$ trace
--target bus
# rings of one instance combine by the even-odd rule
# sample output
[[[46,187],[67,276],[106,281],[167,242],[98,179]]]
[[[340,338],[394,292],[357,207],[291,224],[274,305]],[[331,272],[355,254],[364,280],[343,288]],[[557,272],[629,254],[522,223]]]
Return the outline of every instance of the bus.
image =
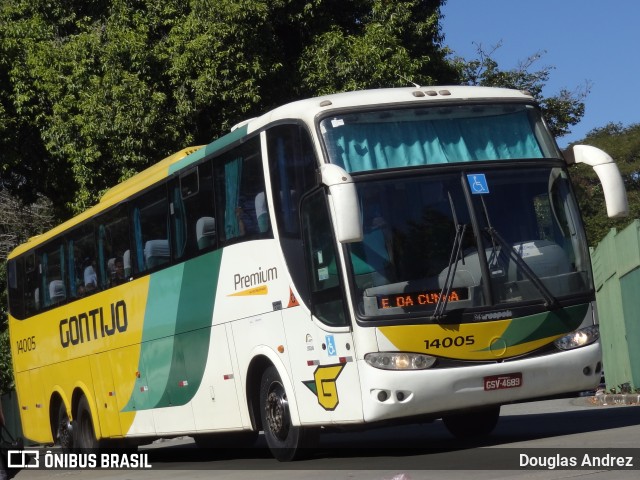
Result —
[[[208,145],[183,149],[107,191],[94,207],[14,249],[8,258],[9,327],[16,386],[24,435],[35,442],[79,450],[121,444],[131,447],[160,437],[193,436],[198,445],[251,445],[261,433],[276,459],[289,461],[311,448],[321,432],[441,419],[456,438],[489,435],[499,418],[501,405],[586,391],[598,385],[602,368],[598,324],[588,246],[566,165],[585,162],[596,170],[602,184],[609,217],[626,215],[626,195],[620,173],[609,155],[591,146],[577,146],[563,154],[553,139],[532,96],[522,91],[466,86],[394,88],[340,93],[293,102],[244,122]]]

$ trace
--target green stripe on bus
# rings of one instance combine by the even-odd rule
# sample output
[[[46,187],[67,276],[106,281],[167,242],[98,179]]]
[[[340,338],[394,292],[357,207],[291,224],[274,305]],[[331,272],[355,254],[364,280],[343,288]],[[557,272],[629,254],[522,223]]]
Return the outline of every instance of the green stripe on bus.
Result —
[[[141,376],[128,402],[123,411],[139,410],[184,405],[193,398],[202,380],[209,350],[212,317],[219,274],[222,251],[218,250],[151,275],[149,287],[138,371]]]
[[[214,141],[206,146],[187,156],[169,167],[169,175],[170,175],[191,164],[196,162],[201,159],[218,151],[223,149],[239,140],[243,137],[247,135],[248,127],[247,125],[243,125],[230,133]]]
[[[502,339],[506,342],[507,347],[511,347],[555,336],[561,336],[577,329],[583,321],[590,305],[586,304],[579,305],[533,315],[524,317],[514,318],[510,324],[502,335]],[[489,347],[479,351],[486,351],[490,349]]]

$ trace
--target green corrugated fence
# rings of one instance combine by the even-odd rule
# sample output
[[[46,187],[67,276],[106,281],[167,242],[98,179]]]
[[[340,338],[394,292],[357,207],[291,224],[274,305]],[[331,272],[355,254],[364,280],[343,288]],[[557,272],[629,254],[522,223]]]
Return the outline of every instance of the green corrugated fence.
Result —
[[[603,351],[603,360],[607,390],[615,389],[619,393],[621,388],[630,387],[632,391],[640,387],[640,220],[636,219],[622,231],[611,230],[591,253]]]

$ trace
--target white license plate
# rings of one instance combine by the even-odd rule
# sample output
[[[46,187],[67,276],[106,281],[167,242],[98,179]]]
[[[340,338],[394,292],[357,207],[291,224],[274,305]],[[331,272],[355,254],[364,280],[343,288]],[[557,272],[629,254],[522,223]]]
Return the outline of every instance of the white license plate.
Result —
[[[486,391],[521,387],[523,383],[522,374],[523,373],[518,372],[506,374],[491,376],[484,377],[484,390]]]

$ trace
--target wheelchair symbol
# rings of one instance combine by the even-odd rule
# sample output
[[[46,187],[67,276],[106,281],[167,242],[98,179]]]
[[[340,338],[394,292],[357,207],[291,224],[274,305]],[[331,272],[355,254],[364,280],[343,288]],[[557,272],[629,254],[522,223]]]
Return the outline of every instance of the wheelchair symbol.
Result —
[[[330,356],[334,356],[337,354],[334,337],[331,335],[329,335],[325,337],[325,339],[327,347],[327,354]]]
[[[489,190],[486,178],[484,174],[468,174],[467,177],[469,185],[471,189],[471,194],[485,194],[489,193]]]

